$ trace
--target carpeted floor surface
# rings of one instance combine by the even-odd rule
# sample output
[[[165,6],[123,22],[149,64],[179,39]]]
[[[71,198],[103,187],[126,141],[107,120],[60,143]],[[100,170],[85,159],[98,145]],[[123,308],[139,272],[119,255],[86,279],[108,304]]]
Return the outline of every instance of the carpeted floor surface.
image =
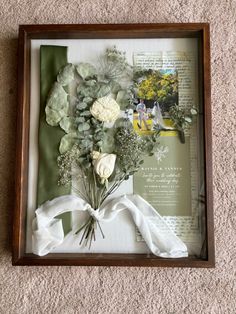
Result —
[[[235,213],[236,193],[236,163],[235,159],[236,151],[235,117],[236,109],[236,34],[236,0],[230,0],[117,0],[50,0],[0,0],[0,136],[1,140],[0,153],[0,314],[49,313],[154,313],[172,314],[191,313],[232,314],[236,313],[236,217]],[[29,23],[119,23],[181,22],[211,22],[211,32],[213,136],[215,234],[216,240],[216,269],[164,269],[152,268],[78,267],[12,267],[10,245],[11,216],[13,204],[15,123],[17,110],[16,101],[17,32],[19,24]]]

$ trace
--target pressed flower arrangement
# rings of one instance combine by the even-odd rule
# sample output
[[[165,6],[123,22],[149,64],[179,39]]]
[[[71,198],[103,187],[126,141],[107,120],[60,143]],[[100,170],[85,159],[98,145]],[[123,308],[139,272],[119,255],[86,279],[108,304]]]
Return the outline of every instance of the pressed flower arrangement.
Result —
[[[131,67],[126,60],[125,54],[119,51],[115,47],[107,50],[99,60],[99,65],[96,67],[89,63],[67,64],[59,73],[49,95],[46,106],[46,122],[52,126],[60,126],[66,134],[61,138],[59,149],[60,154],[58,158],[59,174],[59,184],[65,185],[72,184],[76,177],[77,183],[73,190],[95,210],[97,215],[91,213],[87,220],[79,228],[75,234],[82,232],[81,243],[90,244],[96,239],[95,229],[99,229],[104,237],[99,221],[96,217],[99,213],[102,204],[122,183],[140,169],[144,156],[153,155],[154,149],[158,144],[157,140],[160,132],[160,127],[153,131],[151,135],[141,136],[134,132],[133,126],[127,115],[128,110],[134,109],[134,101],[137,97],[137,87],[145,71]],[[174,124],[179,128],[178,117],[173,109]],[[74,169],[77,169],[77,177],[74,173]],[[191,122],[185,119],[186,124]]]

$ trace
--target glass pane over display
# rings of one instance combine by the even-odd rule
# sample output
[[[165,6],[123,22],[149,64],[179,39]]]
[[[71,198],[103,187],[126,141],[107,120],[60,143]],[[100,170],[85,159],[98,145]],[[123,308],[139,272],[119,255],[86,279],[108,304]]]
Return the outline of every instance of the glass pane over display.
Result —
[[[205,231],[204,126],[203,107],[199,83],[201,72],[199,62],[199,38],[91,39],[31,39],[30,137],[29,148],[27,227],[26,252],[42,256],[52,253],[118,253],[153,254],[159,257],[169,258],[190,257],[206,258]]]

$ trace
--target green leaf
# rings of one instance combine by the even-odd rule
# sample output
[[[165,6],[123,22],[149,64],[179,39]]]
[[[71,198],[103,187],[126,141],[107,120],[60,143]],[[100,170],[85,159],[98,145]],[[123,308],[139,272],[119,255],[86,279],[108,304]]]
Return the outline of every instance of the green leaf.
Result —
[[[46,105],[51,108],[54,109],[63,108],[66,106],[68,106],[67,94],[62,86],[57,82],[55,82],[49,94]]]
[[[107,130],[103,136],[101,148],[101,152],[106,153],[110,153],[114,152],[115,146],[115,129],[113,128],[109,128],[111,129],[107,129]]]
[[[85,139],[81,141],[80,146],[81,147],[87,149],[88,149],[92,148],[93,144],[93,142],[92,141],[88,139]]]
[[[73,117],[63,117],[60,122],[60,124],[59,122],[61,128],[67,133],[77,132],[76,131],[76,127],[75,118]]]
[[[92,76],[96,75],[97,71],[96,71],[95,67],[88,63],[79,63],[77,67],[76,68],[76,69],[78,73],[84,80],[90,77],[94,77]]]
[[[88,117],[86,116],[91,116],[91,115],[90,111],[86,110],[86,111],[81,112],[81,116]]]
[[[65,86],[69,84],[70,82],[74,80],[74,68],[73,64],[67,64],[59,73],[57,76],[57,80],[61,85]]]
[[[83,163],[86,159],[83,157],[79,157],[81,158],[78,158],[79,163]]]
[[[78,141],[78,139],[75,133],[71,133],[64,135],[61,139],[61,140],[59,148],[60,153],[63,154],[72,148],[74,144]]]
[[[186,117],[184,118],[186,122],[191,123],[192,121],[193,120],[189,117]]]
[[[89,97],[84,97],[83,102],[87,104],[91,103],[93,100],[93,98]]]
[[[103,141],[98,141],[97,144],[100,148],[103,144]]]
[[[99,85],[91,86],[91,87],[86,85],[85,81],[84,83],[79,83],[79,85],[77,87],[77,94],[79,98],[83,98],[84,100],[84,97],[96,98],[100,87]]]
[[[85,137],[84,133],[82,133],[78,132],[77,135],[78,139],[81,140],[85,138]]]
[[[196,109],[195,108],[191,108],[190,111],[190,112],[192,115],[196,115],[198,113]]]
[[[120,106],[121,110],[122,110],[126,109],[129,104],[129,96],[126,90],[120,90],[117,94],[116,101]]]
[[[68,115],[69,104],[67,98],[67,94],[62,86],[57,82],[55,82],[49,94],[46,105],[45,109],[46,115],[46,119],[47,123],[53,126],[59,125],[58,124],[62,118]]]
[[[90,87],[94,87],[97,83],[97,81],[93,79],[91,80],[85,81],[85,85]]]
[[[106,84],[105,84],[101,85],[101,86],[97,94],[97,98],[101,98],[108,95],[111,91],[111,89],[110,85]]]
[[[85,102],[79,102],[81,103],[77,104],[76,108],[79,110],[83,110],[87,107],[87,103]]]
[[[116,94],[122,89],[120,84],[116,82],[113,81],[111,84],[111,93]]]
[[[80,124],[79,123],[78,130],[81,132],[86,131],[90,129],[90,127],[89,123],[85,123],[87,122]]]
[[[95,134],[101,132],[102,128],[101,127],[97,127],[95,130]]]
[[[96,141],[100,141],[102,138],[102,134],[98,133],[94,135],[94,138]]]
[[[85,118],[83,117],[79,117],[74,120],[78,123],[82,123],[85,122]]]
[[[67,115],[68,110],[64,109],[58,110],[51,109],[50,107],[46,107],[45,109],[46,115],[46,121],[49,125],[53,126],[57,126],[61,120],[61,119]]]
[[[86,131],[90,129],[90,124],[85,122],[83,125],[83,131]]]
[[[82,99],[85,97],[89,97],[93,96],[94,92],[93,88],[91,87],[87,87],[83,84],[79,84],[77,88],[77,93],[79,98]]]
[[[97,125],[101,123],[96,119],[93,117],[92,116],[91,121],[93,125]],[[96,132],[96,131],[95,130],[95,132]]]

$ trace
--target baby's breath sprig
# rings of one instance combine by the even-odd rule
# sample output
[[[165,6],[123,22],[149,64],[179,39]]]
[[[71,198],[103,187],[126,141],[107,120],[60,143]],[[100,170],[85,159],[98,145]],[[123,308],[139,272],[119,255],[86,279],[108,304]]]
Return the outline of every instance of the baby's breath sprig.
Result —
[[[80,152],[79,148],[77,144],[75,144],[72,148],[72,149],[67,151],[66,153],[59,155],[57,160],[58,164],[59,172],[59,179],[58,184],[61,185],[67,185],[71,184],[72,174],[72,168],[73,164],[77,164],[80,157]]]
[[[115,136],[116,149],[117,159],[118,166],[121,172],[125,174],[125,179],[128,179],[130,175],[132,175],[139,170],[140,166],[143,162],[144,155],[153,155],[153,149],[156,144],[156,138],[159,137],[155,134],[152,136],[148,136],[146,137],[138,135],[133,129],[121,127],[118,130]]]

